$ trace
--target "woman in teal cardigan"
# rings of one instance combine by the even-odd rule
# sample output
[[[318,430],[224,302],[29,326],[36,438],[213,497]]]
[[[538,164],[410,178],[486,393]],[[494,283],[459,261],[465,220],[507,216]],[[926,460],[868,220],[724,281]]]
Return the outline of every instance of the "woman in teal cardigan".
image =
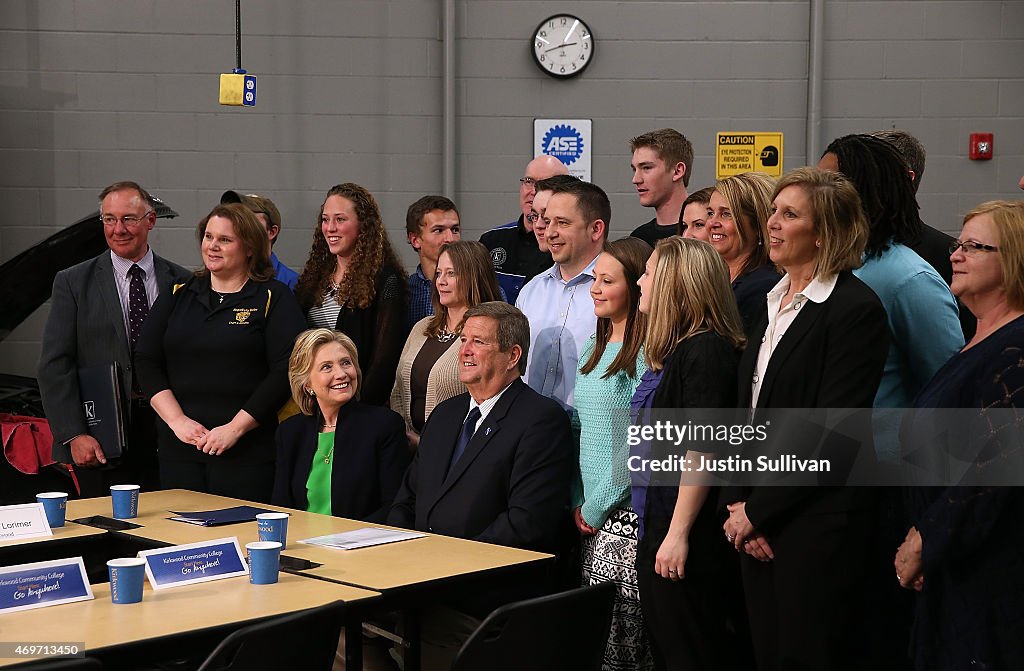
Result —
[[[575,521],[583,539],[583,583],[616,582],[618,589],[603,669],[646,669],[652,666],[644,634],[634,565],[637,545],[637,517],[629,505],[631,479],[627,466],[626,430],[629,424],[630,400],[645,369],[641,349],[647,318],[637,310],[640,294],[637,283],[652,249],[646,242],[635,238],[624,238],[607,244],[596,262],[591,293],[598,319],[597,330],[583,350],[575,390],[576,406],[574,419],[580,433],[579,469],[582,487],[575,500]]]

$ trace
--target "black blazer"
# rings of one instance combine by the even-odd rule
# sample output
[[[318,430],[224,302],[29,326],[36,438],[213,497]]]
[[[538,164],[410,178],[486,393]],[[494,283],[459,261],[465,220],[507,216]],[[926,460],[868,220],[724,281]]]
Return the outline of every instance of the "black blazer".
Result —
[[[437,405],[424,427],[416,454],[407,472],[388,519],[389,524],[428,532],[541,551],[556,551],[568,512],[569,489],[574,467],[574,451],[568,415],[558,403],[535,392],[519,379],[513,382],[479,426],[461,458],[448,474],[448,466],[469,407],[470,396],[467,392]]]
[[[388,409],[349,401],[339,412],[331,479],[332,515],[373,522],[383,522],[398,489],[409,460],[404,421],[398,414]],[[308,507],[306,484],[317,448],[317,436],[321,420],[319,416],[296,415],[281,423],[276,434],[277,458],[272,503],[301,510]]]
[[[827,300],[819,304],[807,300],[779,343],[768,364],[758,399],[758,409],[781,408],[871,408],[882,374],[889,343],[886,313],[874,291],[847,271],[839,273],[834,290]],[[756,527],[766,531],[783,524],[797,511],[837,512],[860,506],[863,492],[856,488],[804,487],[730,487],[723,490],[722,503],[746,500],[746,515]],[[741,408],[749,408],[752,400],[752,382],[760,346],[767,329],[767,309],[748,334],[748,345],[739,363],[739,403]]]

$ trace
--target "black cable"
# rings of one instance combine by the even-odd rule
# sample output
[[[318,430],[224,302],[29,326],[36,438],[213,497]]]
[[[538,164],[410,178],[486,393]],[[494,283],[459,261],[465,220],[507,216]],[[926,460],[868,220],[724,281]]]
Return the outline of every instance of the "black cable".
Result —
[[[240,6],[241,0],[235,0],[236,18],[236,70],[242,70],[241,45],[241,27]]]

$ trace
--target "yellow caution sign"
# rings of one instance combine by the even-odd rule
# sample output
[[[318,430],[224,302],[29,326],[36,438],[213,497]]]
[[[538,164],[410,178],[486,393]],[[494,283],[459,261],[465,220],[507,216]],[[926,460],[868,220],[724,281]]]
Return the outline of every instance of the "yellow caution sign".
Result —
[[[777,177],[781,176],[783,171],[783,132],[719,132],[716,136],[716,179],[751,171],[762,172]]]

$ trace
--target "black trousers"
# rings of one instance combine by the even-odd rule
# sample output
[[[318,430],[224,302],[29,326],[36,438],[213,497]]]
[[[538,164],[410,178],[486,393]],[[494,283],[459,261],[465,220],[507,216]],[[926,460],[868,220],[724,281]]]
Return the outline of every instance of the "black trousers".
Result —
[[[636,565],[641,607],[649,637],[655,666],[658,671],[724,671],[741,668],[750,671],[750,646],[743,613],[739,571],[735,558],[724,541],[705,527],[690,534],[690,549],[686,566],[686,577],[677,581],[663,578],[654,572],[655,557],[668,529],[668,520],[653,520],[647,519],[644,536],[639,540]]]
[[[874,623],[866,614],[866,596],[874,521],[872,509],[798,515],[768,539],[776,556],[771,562],[761,562],[745,555],[740,560],[758,671],[860,671],[866,667],[866,629]]]

